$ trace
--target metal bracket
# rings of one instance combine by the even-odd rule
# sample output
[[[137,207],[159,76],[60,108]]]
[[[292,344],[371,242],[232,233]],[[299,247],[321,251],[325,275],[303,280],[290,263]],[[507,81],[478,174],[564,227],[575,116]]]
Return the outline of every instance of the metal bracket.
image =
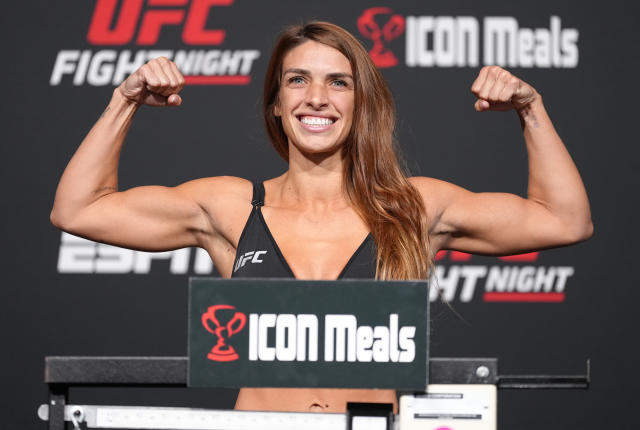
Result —
[[[587,360],[585,374],[583,375],[503,375],[499,376],[497,383],[498,388],[503,389],[588,389],[590,382],[590,360]]]

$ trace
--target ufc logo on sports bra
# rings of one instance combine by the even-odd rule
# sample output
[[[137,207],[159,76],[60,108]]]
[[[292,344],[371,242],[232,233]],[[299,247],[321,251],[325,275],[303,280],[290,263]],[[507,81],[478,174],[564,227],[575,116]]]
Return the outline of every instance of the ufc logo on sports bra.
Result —
[[[267,251],[249,251],[239,257],[236,262],[234,268],[234,273],[242,267],[244,267],[247,262],[254,263],[261,263],[264,261],[259,257],[267,253]]]

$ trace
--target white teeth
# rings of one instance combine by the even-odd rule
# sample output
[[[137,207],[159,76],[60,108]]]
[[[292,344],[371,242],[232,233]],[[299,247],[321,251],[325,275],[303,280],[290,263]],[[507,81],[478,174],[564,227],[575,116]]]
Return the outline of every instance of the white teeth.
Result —
[[[333,123],[333,120],[329,118],[323,117],[317,117],[305,116],[300,119],[301,122],[308,125],[329,125]]]

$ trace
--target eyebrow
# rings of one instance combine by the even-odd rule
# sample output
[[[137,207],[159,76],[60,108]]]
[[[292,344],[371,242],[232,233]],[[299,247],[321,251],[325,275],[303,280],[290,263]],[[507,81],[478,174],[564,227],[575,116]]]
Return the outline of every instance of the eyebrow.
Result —
[[[305,69],[293,68],[289,68],[291,69],[288,69],[283,72],[283,76],[289,73],[298,74],[300,74],[306,76],[310,76],[311,72]],[[337,73],[330,73],[326,76],[332,79],[345,78],[349,78],[353,80],[353,76],[351,74],[347,73],[339,72],[335,72]]]

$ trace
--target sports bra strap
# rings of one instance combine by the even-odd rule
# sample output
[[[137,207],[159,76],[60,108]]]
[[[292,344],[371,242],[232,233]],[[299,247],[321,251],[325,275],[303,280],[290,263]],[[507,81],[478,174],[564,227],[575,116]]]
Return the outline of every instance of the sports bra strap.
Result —
[[[265,191],[263,182],[253,182],[253,194],[251,203],[255,209],[264,205],[264,201]]]

